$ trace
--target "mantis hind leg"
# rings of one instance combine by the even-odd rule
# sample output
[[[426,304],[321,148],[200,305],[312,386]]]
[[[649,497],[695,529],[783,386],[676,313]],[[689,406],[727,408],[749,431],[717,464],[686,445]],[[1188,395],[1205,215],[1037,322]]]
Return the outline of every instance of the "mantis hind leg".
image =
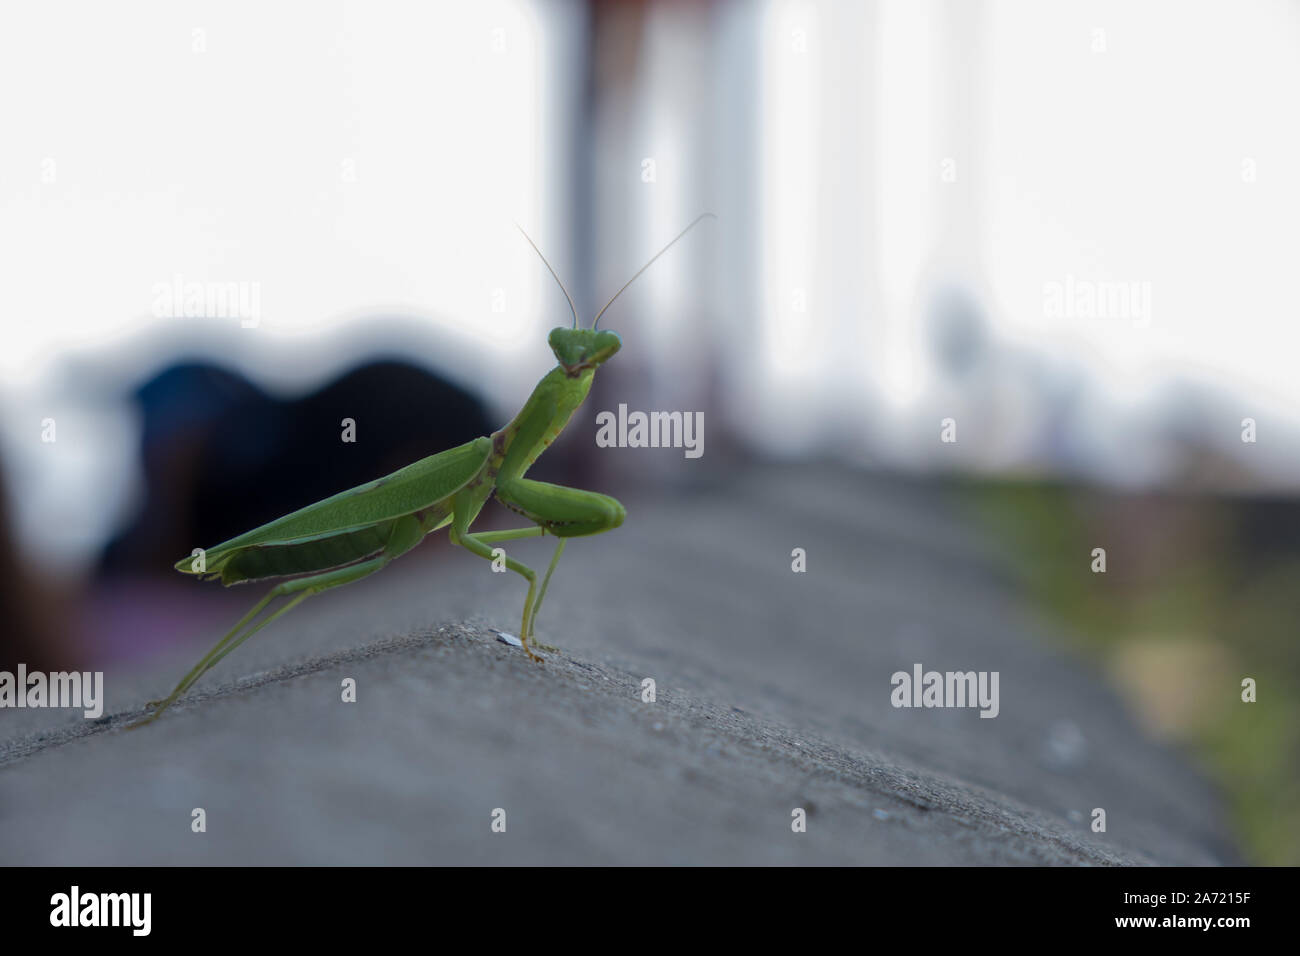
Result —
[[[381,569],[419,542],[423,536],[415,519],[401,519],[395,526],[383,553],[378,557],[352,565],[282,582],[276,586],[243,617],[191,670],[164,700],[150,702],[147,706],[154,710],[150,715],[130,725],[129,730],[154,721],[209,670],[264,627],[314,594],[357,581]],[[291,594],[298,595],[260,621],[253,622],[272,600]]]
[[[270,602],[283,593],[277,586],[252,608],[181,680],[167,698],[148,702],[145,707],[155,710],[153,714],[139,723],[147,723],[155,719],[223,657],[254,633],[304,600],[310,592],[302,595],[246,631],[244,630]],[[236,639],[243,632],[243,636]]]

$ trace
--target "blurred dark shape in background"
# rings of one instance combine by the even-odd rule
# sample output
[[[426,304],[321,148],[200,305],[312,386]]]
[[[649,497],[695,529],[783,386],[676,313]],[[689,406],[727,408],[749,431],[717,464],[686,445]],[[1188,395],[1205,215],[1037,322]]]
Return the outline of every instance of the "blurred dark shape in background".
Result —
[[[378,360],[356,367],[328,385],[299,399],[282,400],[267,394],[240,375],[214,365],[196,362],[172,364],[139,387],[133,394],[143,417],[141,452],[145,489],[137,516],[104,548],[99,574],[171,573],[173,564],[197,547],[208,547],[312,503],[492,431],[495,427],[477,397],[422,368],[397,360]],[[344,419],[355,421],[355,441],[344,441]]]
[[[10,518],[11,504],[5,488],[0,483],[0,670],[13,673],[20,661],[31,670],[61,670],[72,666],[74,654],[65,635],[70,631],[63,617],[67,602],[58,599],[50,582],[34,573],[25,561]]]

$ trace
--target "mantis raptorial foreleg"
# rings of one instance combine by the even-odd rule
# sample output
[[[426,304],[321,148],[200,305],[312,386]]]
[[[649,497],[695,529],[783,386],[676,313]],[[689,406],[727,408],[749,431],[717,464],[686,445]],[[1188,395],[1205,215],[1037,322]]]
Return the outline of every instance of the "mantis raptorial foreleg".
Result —
[[[497,498],[508,508],[526,517],[557,537],[572,537],[599,534],[619,527],[624,520],[625,510],[621,503],[608,495],[521,477],[499,480],[496,491]]]

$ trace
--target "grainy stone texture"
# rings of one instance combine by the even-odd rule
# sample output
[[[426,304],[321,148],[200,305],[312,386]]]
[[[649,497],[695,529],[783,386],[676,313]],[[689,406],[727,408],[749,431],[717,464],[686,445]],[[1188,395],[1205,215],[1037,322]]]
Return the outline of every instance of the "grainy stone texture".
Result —
[[[428,541],[375,579],[312,599],[238,650],[162,720],[139,731],[122,730],[147,698],[161,696],[261,588],[220,589],[194,582],[195,632],[164,659],[108,675],[107,717],[95,723],[59,710],[0,713],[0,861],[11,864],[649,863],[654,864],[1212,864],[1238,861],[1216,796],[1186,760],[1145,740],[1117,698],[1086,664],[1056,652],[1045,623],[1031,615],[993,541],[981,540],[935,491],[834,469],[766,467],[658,499],[631,498],[626,526],[609,535],[571,542],[546,602],[540,637],[562,648],[539,666],[496,638],[493,628],[517,632],[523,582],[439,541]],[[894,709],[889,676],[918,662],[928,669],[1000,671],[1000,715],[987,720],[972,710]],[[543,569],[552,547],[546,540],[519,543],[510,553]],[[808,549],[808,573],[790,572],[794,547]],[[342,678],[357,680],[358,703],[340,702]],[[1107,810],[1107,833],[1090,832],[1093,807]],[[807,833],[791,832],[791,810],[807,810]],[[191,810],[206,810],[207,833],[191,833]],[[506,810],[507,832],[490,832],[493,809]],[[656,681],[657,702],[641,702],[641,680]]]

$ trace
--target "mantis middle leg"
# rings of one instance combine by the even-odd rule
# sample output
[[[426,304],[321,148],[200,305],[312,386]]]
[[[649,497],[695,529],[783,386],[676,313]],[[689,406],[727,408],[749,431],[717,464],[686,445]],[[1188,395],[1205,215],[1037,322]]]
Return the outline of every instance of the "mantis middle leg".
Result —
[[[491,543],[537,536],[548,532],[560,538],[539,592],[536,572],[526,565],[506,555],[506,567],[526,578],[528,586],[520,632],[521,642],[530,658],[537,659],[532,650],[537,614],[568,537],[597,534],[621,526],[626,512],[619,502],[607,495],[521,478],[501,480],[496,487],[496,496],[507,507],[534,522],[537,526],[503,531],[473,533],[468,530],[470,515],[468,508],[456,507],[451,533],[452,541],[488,560],[493,559]]]
[[[468,519],[463,512],[458,511],[449,533],[452,542],[489,561],[494,560],[493,550],[489,545],[496,542],[539,536],[545,531],[537,526],[527,528],[475,533],[468,530]],[[520,574],[528,583],[520,632],[520,641],[530,659],[541,660],[531,650],[531,644],[534,597],[536,590],[536,572],[521,562],[505,554],[505,563],[508,569]]]

